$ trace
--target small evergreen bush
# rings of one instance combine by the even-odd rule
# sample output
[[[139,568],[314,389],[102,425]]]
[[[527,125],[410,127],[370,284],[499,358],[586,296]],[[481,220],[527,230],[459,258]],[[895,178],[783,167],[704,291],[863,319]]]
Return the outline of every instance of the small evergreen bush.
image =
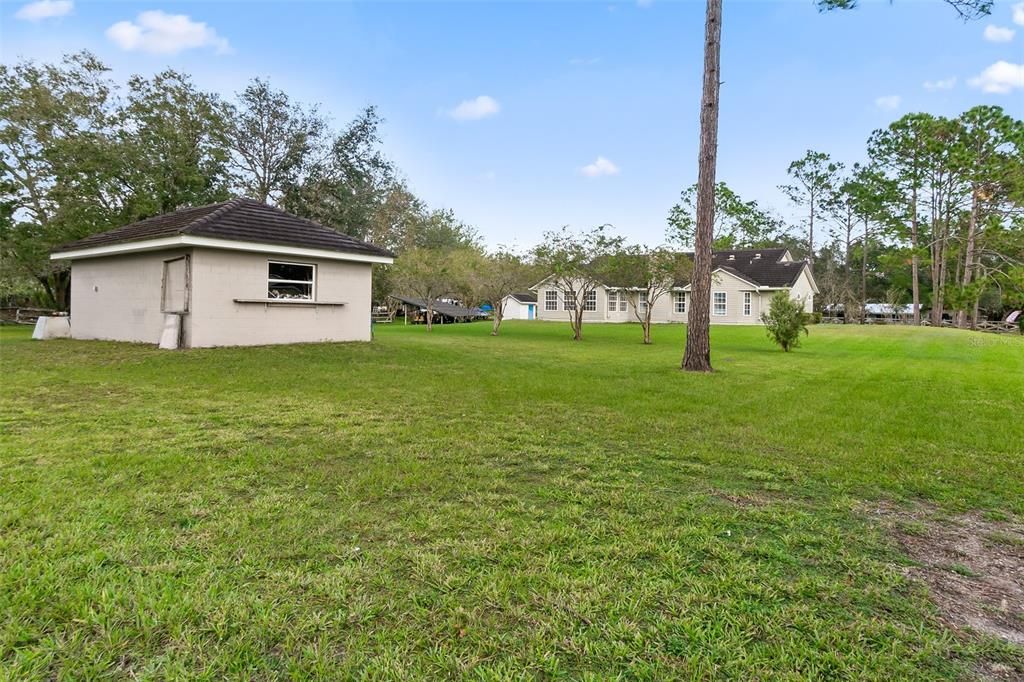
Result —
[[[800,345],[800,333],[808,334],[807,321],[808,316],[804,311],[802,301],[791,299],[787,291],[779,291],[771,299],[769,310],[761,315],[761,319],[766,328],[768,336],[773,339],[786,353]]]

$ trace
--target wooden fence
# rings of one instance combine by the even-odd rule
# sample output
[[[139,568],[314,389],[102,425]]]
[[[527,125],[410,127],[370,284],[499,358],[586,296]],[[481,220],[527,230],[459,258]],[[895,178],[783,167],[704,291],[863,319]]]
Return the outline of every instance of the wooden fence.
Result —
[[[18,324],[34,325],[40,316],[55,315],[57,311],[50,309],[23,307],[0,307],[0,321]]]

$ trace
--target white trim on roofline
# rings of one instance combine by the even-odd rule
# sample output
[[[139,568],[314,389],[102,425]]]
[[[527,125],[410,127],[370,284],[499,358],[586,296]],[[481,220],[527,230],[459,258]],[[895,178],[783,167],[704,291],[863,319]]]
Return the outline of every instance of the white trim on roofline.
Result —
[[[758,284],[746,277],[726,270],[723,267],[719,266],[712,271],[712,276],[720,272],[747,285],[752,287],[751,291],[758,291],[769,288]],[[673,287],[673,290],[680,290],[688,293],[691,289],[692,284],[688,284],[681,288],[677,287]],[[782,287],[788,289],[792,287]]]
[[[75,249],[55,252],[50,255],[50,260],[88,258],[151,251],[184,246],[199,247],[324,259],[331,260],[389,264],[394,263],[394,258],[387,256],[342,252],[331,250],[221,239],[188,235],[176,235],[178,236]]]

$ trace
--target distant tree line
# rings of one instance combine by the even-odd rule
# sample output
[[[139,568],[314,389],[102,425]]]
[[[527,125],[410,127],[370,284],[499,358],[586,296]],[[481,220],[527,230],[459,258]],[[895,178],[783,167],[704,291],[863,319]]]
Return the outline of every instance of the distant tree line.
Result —
[[[432,209],[414,195],[380,147],[381,118],[374,106],[367,107],[346,125],[336,129],[316,106],[304,106],[259,78],[252,81],[230,101],[197,88],[188,75],[168,69],[149,78],[133,75],[123,87],[114,83],[105,64],[88,52],[79,52],[53,64],[28,61],[0,66],[0,298],[36,299],[43,305],[67,309],[70,278],[66,264],[49,262],[48,253],[57,245],[182,207],[216,203],[237,194],[261,200],[391,249],[480,247],[477,233],[448,210]],[[386,271],[374,280],[378,299],[389,285]]]
[[[686,188],[668,214],[667,246],[629,245],[608,225],[581,232],[565,228],[547,232],[534,250],[521,255],[503,247],[487,250],[475,229],[459,220],[451,209],[432,209],[413,193],[381,148],[382,118],[369,106],[344,126],[334,127],[318,107],[303,105],[257,78],[228,101],[197,88],[188,76],[171,70],[116,86],[104,64],[85,51],[52,65],[28,61],[0,68],[0,296],[40,297],[45,304],[66,309],[70,275],[63,264],[49,262],[48,252],[61,243],[185,206],[213,203],[238,194],[262,200],[398,252],[398,263],[374,273],[374,298],[381,303],[393,292],[427,299],[454,298],[468,305],[489,304],[494,311],[493,333],[499,333],[506,296],[549,277],[578,305],[571,327],[574,339],[582,337],[584,299],[604,279],[634,282],[627,295],[653,302],[667,293],[666,282],[692,277],[693,259],[679,259],[679,250],[692,250],[697,239],[698,186]],[[795,226],[757,202],[743,199],[723,181],[715,182],[711,228],[712,249],[785,247],[811,263],[821,291],[815,303],[829,311],[843,309],[846,321],[863,320],[865,302],[914,303],[916,320],[928,308],[934,324],[949,310],[961,326],[1024,303],[1024,124],[997,107],[978,106],[953,119],[913,113],[870,135],[864,161],[847,165],[820,151],[809,151],[787,168],[791,180],[780,188],[805,215]],[[650,342],[650,320],[638,315],[645,342]]]
[[[921,322],[921,310],[928,309],[931,324],[941,324],[944,312],[960,326],[970,326],[984,314],[997,315],[1024,304],[1024,123],[994,106],[977,106],[952,119],[921,113],[909,114],[870,135],[864,161],[847,165],[813,149],[787,167],[790,182],[779,188],[804,215],[793,225],[753,201],[744,201],[722,181],[716,184],[712,248],[721,249],[787,246],[796,257],[810,261],[821,292],[815,304],[829,311],[844,309],[846,321],[862,321],[866,301],[913,305],[915,322]],[[669,213],[670,238],[692,248],[696,221],[695,187],[689,187]]]
[[[785,188],[790,197],[806,211],[807,248],[801,254],[813,263],[823,306],[842,305],[852,317],[862,313],[864,301],[899,301],[912,304],[914,322],[921,322],[921,309],[930,309],[930,323],[941,324],[945,312],[960,326],[972,326],[983,314],[996,314],[1024,304],[1024,123],[994,106],[977,106],[952,119],[923,113],[909,114],[869,136],[865,161],[847,166],[813,150],[789,167],[795,183]],[[820,249],[811,237],[815,219],[826,228],[827,237]]]

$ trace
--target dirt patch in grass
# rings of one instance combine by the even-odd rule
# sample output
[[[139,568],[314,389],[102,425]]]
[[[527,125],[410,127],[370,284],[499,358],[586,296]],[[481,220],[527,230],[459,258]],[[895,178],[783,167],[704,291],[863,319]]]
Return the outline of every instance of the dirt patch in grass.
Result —
[[[718,492],[716,496],[732,504],[742,508],[759,508],[766,507],[776,502],[771,496],[757,492],[737,493]]]
[[[994,519],[977,512],[955,515],[944,515],[932,508],[920,505],[910,509],[883,504],[870,510],[890,532],[915,563],[903,569],[906,574],[926,583],[944,621],[956,631],[968,627],[1019,646],[1024,646],[1024,524],[1010,519]]]

